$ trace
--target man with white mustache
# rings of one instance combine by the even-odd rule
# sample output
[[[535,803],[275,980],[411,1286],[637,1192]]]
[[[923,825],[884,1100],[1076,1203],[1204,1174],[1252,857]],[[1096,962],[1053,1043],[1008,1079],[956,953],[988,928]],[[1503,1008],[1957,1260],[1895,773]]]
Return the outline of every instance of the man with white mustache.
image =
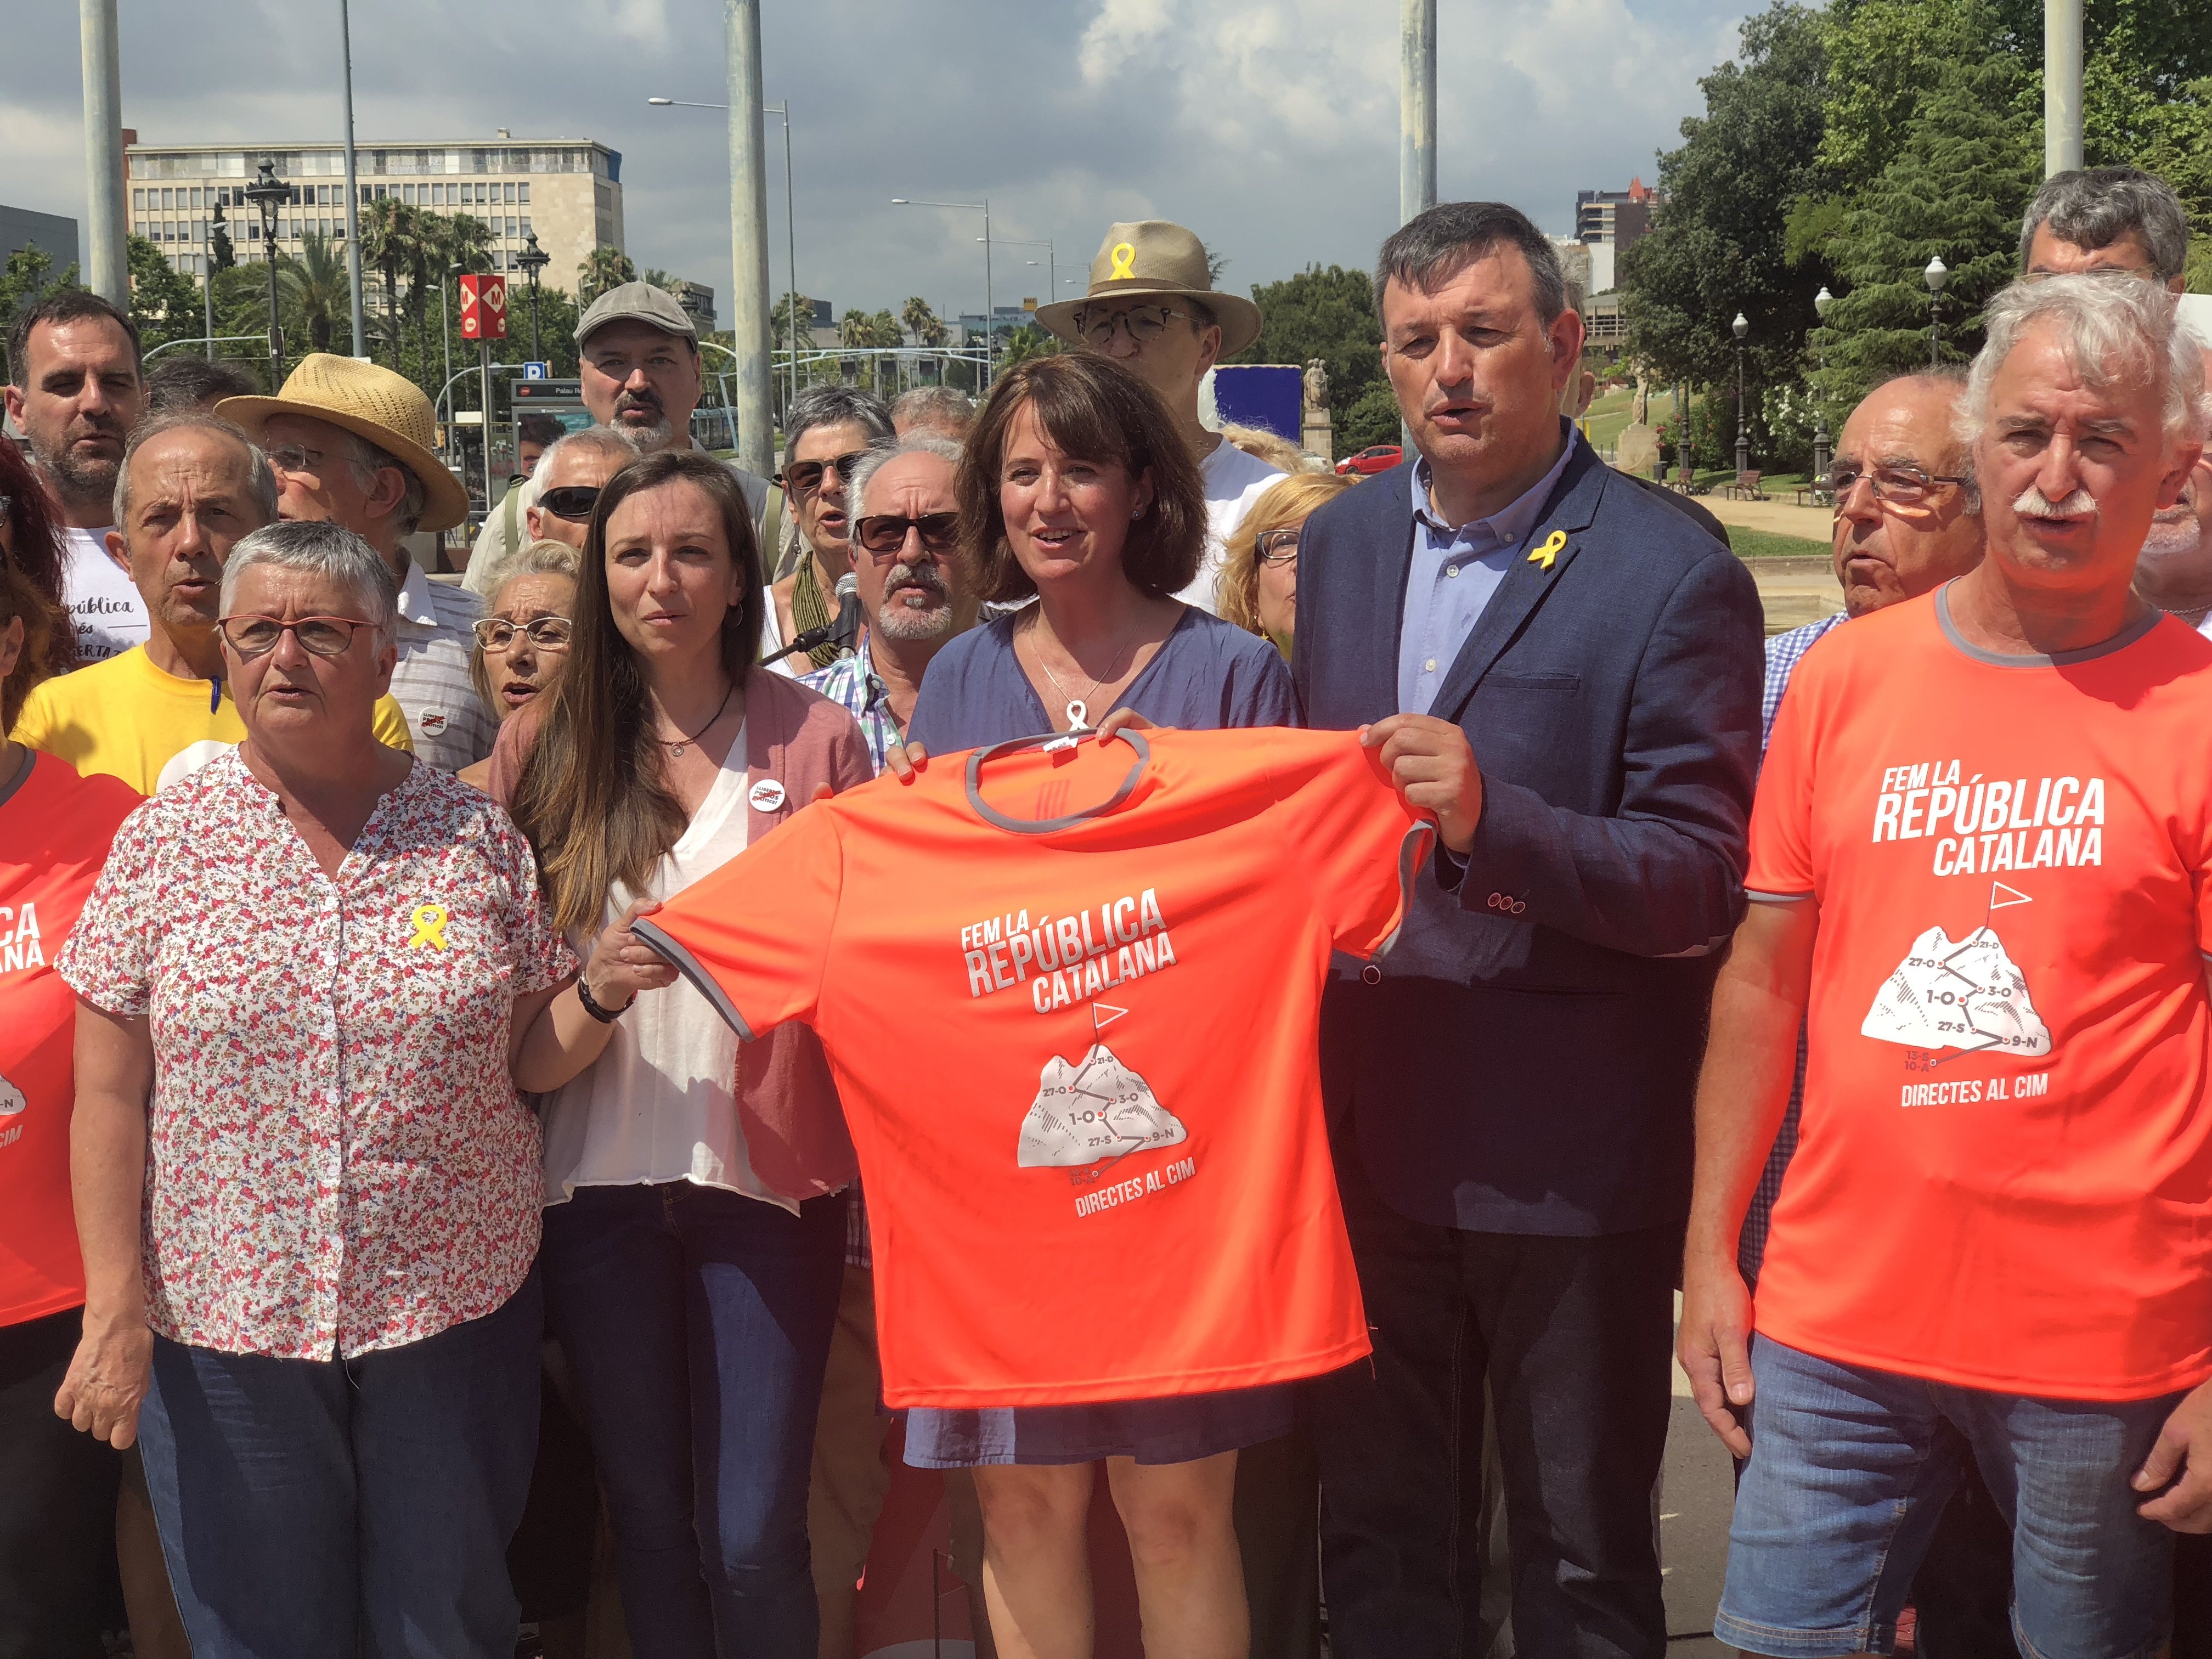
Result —
[[[854,651],[803,678],[803,684],[839,702],[858,720],[878,771],[910,721],[925,671],[944,646],[976,624],[981,603],[970,591],[956,538],[958,505],[954,483],[961,447],[925,428],[862,455],[845,487],[852,562],[865,623]],[[844,1279],[819,1409],[809,1507],[809,1528],[824,1654],[852,1652],[859,1579],[890,1477],[881,1452],[890,1419],[878,1410],[879,1387],[871,1251],[864,1208],[856,1186],[848,1229]],[[973,1516],[975,1503],[969,1471],[956,1472],[967,1486],[953,1500]]]
[[[2073,274],[2014,285],[1994,300],[1958,422],[1984,495],[1984,561],[1936,591],[1857,619],[1805,657],[1771,732],[1753,818],[1747,913],[1717,985],[1697,1104],[1698,1161],[1677,1352],[1705,1419],[1744,1466],[1716,1637],[1747,1652],[1785,1655],[1886,1651],[1941,1510],[1971,1464],[2013,1528],[2013,1623],[2021,1651],[2111,1659],[2161,1650],[2172,1628],[2174,1532],[2212,1533],[2212,1347],[2203,1315],[2212,1279],[2212,775],[2197,760],[2212,696],[2212,644],[2150,606],[2133,586],[2153,515],[2176,503],[2204,447],[2204,361],[2154,284]],[[1740,1223],[1784,1106],[1801,1024],[1809,1038],[1802,1142],[1778,1201],[1754,1304],[1734,1260]]]

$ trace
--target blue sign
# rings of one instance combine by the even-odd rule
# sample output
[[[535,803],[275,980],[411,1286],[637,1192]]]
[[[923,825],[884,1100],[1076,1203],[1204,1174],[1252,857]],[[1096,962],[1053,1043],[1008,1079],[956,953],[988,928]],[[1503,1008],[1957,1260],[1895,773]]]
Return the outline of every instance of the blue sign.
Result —
[[[1302,441],[1303,371],[1295,367],[1272,365],[1235,365],[1219,367],[1212,372],[1216,412],[1221,421],[1267,429],[1296,445]]]
[[[550,362],[526,362],[522,365],[525,380],[543,380],[550,378]]]

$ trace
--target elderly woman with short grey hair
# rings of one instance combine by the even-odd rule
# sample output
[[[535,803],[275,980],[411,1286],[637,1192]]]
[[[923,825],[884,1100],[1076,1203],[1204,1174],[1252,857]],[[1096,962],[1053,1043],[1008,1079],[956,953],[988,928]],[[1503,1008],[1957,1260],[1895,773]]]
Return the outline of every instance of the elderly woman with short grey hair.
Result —
[[[824,384],[810,387],[795,398],[785,421],[784,465],[775,479],[784,489],[802,550],[795,565],[771,585],[762,645],[766,658],[804,635],[818,634],[838,617],[837,582],[853,568],[848,543],[850,484],[856,466],[872,448],[894,441],[896,433],[890,411],[878,398],[857,388]],[[797,676],[828,665],[851,648],[851,640],[818,639],[808,653],[783,656],[776,665],[780,672]]]
[[[283,522],[240,540],[224,568],[219,632],[246,741],[142,805],[126,821],[58,966],[78,997],[72,1164],[88,1292],[82,1337],[56,1403],[78,1426],[121,1448],[143,1430],[148,1481],[186,1633],[201,1659],[407,1651],[506,1658],[516,1622],[503,1553],[525,1504],[538,1410],[540,1134],[520,1091],[557,1089],[599,1056],[610,1032],[603,1013],[671,975],[621,964],[628,918],[603,934],[582,972],[544,906],[530,846],[496,803],[374,738],[371,714],[395,664],[396,577],[369,543],[333,523]]]

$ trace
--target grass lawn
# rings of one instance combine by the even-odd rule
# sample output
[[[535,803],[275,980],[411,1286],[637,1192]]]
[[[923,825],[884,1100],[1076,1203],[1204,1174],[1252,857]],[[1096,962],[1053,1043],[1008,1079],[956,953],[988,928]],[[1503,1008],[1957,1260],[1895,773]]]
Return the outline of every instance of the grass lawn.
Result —
[[[1748,559],[1789,556],[1809,556],[1826,560],[1832,554],[1831,544],[1826,541],[1790,536],[1732,525],[1728,526],[1730,544],[1738,556]]]

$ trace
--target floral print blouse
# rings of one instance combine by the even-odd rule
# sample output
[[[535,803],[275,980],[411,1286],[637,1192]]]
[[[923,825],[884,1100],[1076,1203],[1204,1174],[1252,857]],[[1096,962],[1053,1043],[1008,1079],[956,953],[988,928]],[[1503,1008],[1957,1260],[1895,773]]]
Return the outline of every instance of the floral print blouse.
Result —
[[[333,878],[325,874],[276,799],[233,751],[144,803],[125,821],[58,968],[79,994],[108,1013],[149,1018],[157,1069],[149,1115],[143,1249],[150,1326],[171,1340],[222,1351],[322,1360],[410,1344],[496,1310],[521,1285],[538,1250],[542,1178],[538,1125],[509,1078],[508,1041],[512,1000],[560,983],[577,965],[544,907],[530,846],[497,804],[422,763],[380,801]]]

